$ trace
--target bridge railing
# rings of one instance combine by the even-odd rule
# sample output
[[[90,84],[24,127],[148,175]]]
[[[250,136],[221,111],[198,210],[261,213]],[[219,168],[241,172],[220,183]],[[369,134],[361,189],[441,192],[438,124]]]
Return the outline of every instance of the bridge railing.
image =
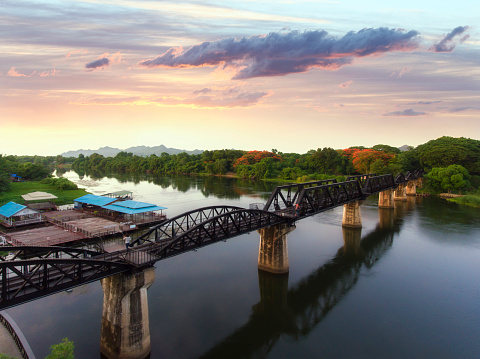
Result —
[[[15,344],[19,351],[22,358],[25,359],[35,359],[35,356],[22,332],[11,317],[4,311],[0,311],[0,322],[7,330],[10,334]]]

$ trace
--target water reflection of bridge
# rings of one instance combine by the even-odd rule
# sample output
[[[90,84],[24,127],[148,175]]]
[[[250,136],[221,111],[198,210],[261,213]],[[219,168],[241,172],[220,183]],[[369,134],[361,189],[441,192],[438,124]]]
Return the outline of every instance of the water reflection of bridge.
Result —
[[[400,232],[403,216],[408,204],[404,203],[398,205],[395,210],[387,209],[379,209],[380,221],[372,232],[361,238],[361,230],[343,228],[344,246],[338,250],[337,255],[298,283],[294,288],[288,291],[288,274],[276,275],[259,270],[259,276],[260,302],[254,305],[248,322],[201,356],[201,358],[241,358],[266,357],[281,336],[286,335],[296,340],[307,336],[324,319],[358,282],[361,271],[371,269],[385,254],[391,248],[395,235]]]

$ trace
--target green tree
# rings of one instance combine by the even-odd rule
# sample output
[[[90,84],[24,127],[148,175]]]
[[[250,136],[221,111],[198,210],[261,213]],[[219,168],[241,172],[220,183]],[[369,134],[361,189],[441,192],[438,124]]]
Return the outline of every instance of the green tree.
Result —
[[[370,165],[370,169],[369,172],[374,173],[378,175],[383,175],[389,173],[389,167],[386,166],[383,160],[378,158]]]
[[[371,148],[377,151],[381,151],[389,153],[397,154],[401,153],[400,149],[396,147],[394,147],[387,145],[381,144],[379,144],[374,146]]]
[[[64,338],[59,344],[55,344],[50,347],[51,351],[51,353],[44,359],[74,359],[74,346],[73,342],[68,340],[68,338]]]
[[[469,173],[463,166],[459,165],[451,165],[447,167],[436,167],[431,170],[426,176],[428,181],[428,185],[435,190],[446,190],[449,194],[453,190],[461,190],[467,188],[469,185]]]
[[[460,165],[466,168],[469,173],[475,175],[480,175],[480,141],[462,137],[458,138],[444,136],[442,137],[428,142],[419,146],[415,149],[422,166],[427,168],[442,167],[447,167],[454,164]]]

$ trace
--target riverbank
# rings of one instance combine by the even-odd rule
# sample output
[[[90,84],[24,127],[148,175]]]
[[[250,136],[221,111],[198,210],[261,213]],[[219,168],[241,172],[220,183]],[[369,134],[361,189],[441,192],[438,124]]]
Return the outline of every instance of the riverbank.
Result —
[[[470,194],[466,195],[464,195],[452,198],[448,198],[447,201],[456,203],[458,204],[476,208],[480,208],[480,195]]]
[[[6,192],[0,193],[0,206],[1,206],[11,201],[18,203],[25,203],[21,196],[33,192],[38,191],[50,193],[58,197],[55,201],[56,205],[72,204],[75,199],[89,193],[85,189],[67,190],[61,190],[50,184],[45,184],[38,181],[27,181],[23,182],[12,182],[10,186],[10,190]]]

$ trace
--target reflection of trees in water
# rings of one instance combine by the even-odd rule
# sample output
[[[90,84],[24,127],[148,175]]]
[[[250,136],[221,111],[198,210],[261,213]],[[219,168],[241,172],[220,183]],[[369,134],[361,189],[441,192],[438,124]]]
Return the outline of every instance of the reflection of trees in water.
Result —
[[[458,232],[467,233],[480,226],[480,210],[476,208],[465,206],[450,202],[446,200],[438,198],[430,198],[422,202],[423,204],[422,209],[424,220],[420,222],[421,226],[437,231],[440,227],[440,223],[444,229],[445,227],[445,223],[449,223],[448,228]]]
[[[70,169],[68,169],[57,167],[56,169],[55,167],[56,175],[59,177],[66,173],[68,171],[70,171]]]
[[[302,280],[292,289],[288,290],[288,275],[274,275],[259,270],[260,302],[253,306],[251,315],[248,322],[202,356],[200,358],[241,358],[266,357],[281,336],[288,335],[296,341],[308,335],[355,285],[359,279],[362,268],[369,269],[374,266],[392,246],[394,235],[400,231],[402,219],[393,217],[403,212],[389,210],[384,210],[381,214],[382,218],[375,230],[367,235],[360,241],[361,232],[345,232],[349,238],[345,238],[345,246],[340,249],[335,257]],[[350,245],[357,246],[360,250],[351,250]],[[351,240],[355,240],[356,236],[360,242],[355,244]]]
[[[248,180],[235,178],[217,177],[209,176],[211,177],[204,177],[204,184],[201,190],[205,197],[212,196],[228,199],[237,199],[243,196],[252,196],[264,199],[268,199],[272,190],[275,188],[276,184],[271,182]]]
[[[252,196],[260,198],[264,200],[268,199],[271,193],[278,183],[255,180],[242,179],[216,176],[196,176],[182,175],[162,176],[158,177],[149,175],[137,175],[121,173],[106,173],[90,169],[75,169],[81,180],[85,176],[89,176],[94,180],[98,180],[103,178],[114,179],[121,183],[125,183],[132,182],[137,184],[143,181],[157,185],[165,189],[170,188],[184,193],[190,190],[199,190],[206,197],[215,197],[221,199],[238,199],[243,196]]]

